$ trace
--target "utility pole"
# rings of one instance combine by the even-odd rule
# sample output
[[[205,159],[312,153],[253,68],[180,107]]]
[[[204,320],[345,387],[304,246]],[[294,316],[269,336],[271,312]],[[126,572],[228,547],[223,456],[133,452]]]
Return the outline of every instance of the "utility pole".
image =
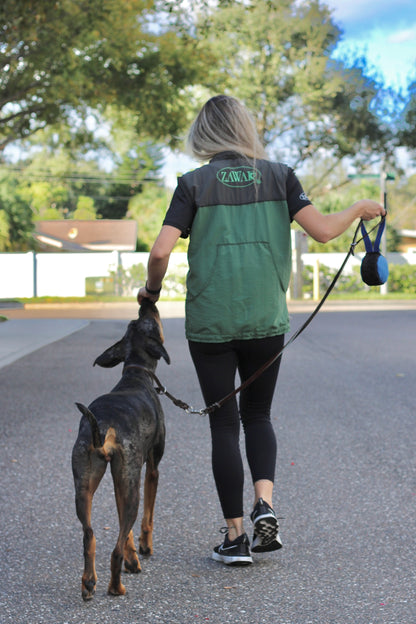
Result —
[[[384,170],[384,167],[382,167],[380,175],[380,202],[383,206],[387,213],[387,201],[386,180],[393,178],[388,176]],[[386,231],[385,227],[381,240],[381,252],[384,257],[386,257],[387,250]],[[387,294],[388,290],[387,281],[385,283],[380,285],[380,294]]]

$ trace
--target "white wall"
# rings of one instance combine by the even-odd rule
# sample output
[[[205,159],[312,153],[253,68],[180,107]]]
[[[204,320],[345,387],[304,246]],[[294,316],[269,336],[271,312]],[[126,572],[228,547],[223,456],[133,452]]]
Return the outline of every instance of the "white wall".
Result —
[[[115,252],[63,253],[4,253],[0,254],[0,299],[13,298],[29,298],[35,295],[39,297],[47,296],[76,297],[85,296],[86,277],[98,277],[109,276],[111,271],[116,271],[119,261],[125,270],[136,264],[147,265],[148,253],[138,252]],[[186,253],[172,254],[169,270],[177,264],[186,264]]]
[[[80,297],[85,296],[86,277],[99,277],[108,276],[110,272],[116,270],[119,260],[124,269],[140,263],[146,266],[148,257],[147,252],[41,253],[6,253],[0,254],[0,299],[15,298],[30,298],[36,293],[37,297],[48,296],[55,296],[66,297],[73,296]],[[316,258],[323,265],[338,269],[345,258],[345,254],[328,253],[324,254],[312,254],[306,253],[301,256],[304,265],[314,265]],[[387,257],[389,264],[416,264],[416,253],[401,254],[397,253],[389,253]],[[187,264],[186,253],[172,253],[168,271],[174,271],[176,266],[182,267]],[[362,254],[358,254],[349,260],[345,271],[351,270],[352,266],[360,264]],[[36,292],[34,285],[36,277]]]

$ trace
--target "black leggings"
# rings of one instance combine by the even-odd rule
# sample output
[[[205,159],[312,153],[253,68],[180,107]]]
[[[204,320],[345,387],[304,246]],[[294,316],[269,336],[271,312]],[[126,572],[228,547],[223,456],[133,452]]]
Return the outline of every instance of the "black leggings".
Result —
[[[212,440],[212,464],[214,477],[223,513],[225,519],[243,516],[243,495],[244,473],[239,443],[240,425],[240,416],[244,431],[246,454],[253,482],[263,479],[274,481],[276,458],[276,439],[270,419],[270,411],[281,359],[279,357],[261,376],[239,394],[239,409],[236,396],[209,415]],[[201,343],[189,341],[189,348],[196,370],[206,405],[215,403],[234,390],[237,369],[242,383],[247,379],[267,361],[282,349],[284,342],[284,335],[261,339],[237,340],[225,343]]]

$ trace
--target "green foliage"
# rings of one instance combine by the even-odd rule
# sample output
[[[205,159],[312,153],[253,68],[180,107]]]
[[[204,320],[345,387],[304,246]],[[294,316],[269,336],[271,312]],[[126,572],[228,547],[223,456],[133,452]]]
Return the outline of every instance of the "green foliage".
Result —
[[[90,277],[86,277],[85,284],[85,289],[86,297],[92,296],[97,297],[103,297],[107,298],[115,295],[115,285],[114,272],[110,276]]]
[[[94,206],[94,201],[92,198],[80,195],[77,202],[77,207],[72,216],[73,219],[84,220],[94,220],[96,217],[96,212]]]
[[[110,271],[110,276],[115,286],[116,293],[119,295],[128,296],[132,296],[135,290],[145,283],[147,273],[145,266],[141,263],[133,265],[128,269],[123,269],[125,268],[120,266],[114,271]]]
[[[139,287],[143,286],[145,282],[147,273],[146,268],[141,262],[128,268],[118,267],[117,270],[110,272],[110,279],[115,288],[116,294],[124,296],[133,296]],[[176,266],[175,269],[168,272],[165,277],[163,283],[163,297],[171,299],[177,298],[182,299],[185,297],[186,289],[186,279],[187,265]]]
[[[389,292],[396,293],[405,293],[416,294],[416,265],[401,264],[389,265],[389,275],[388,284]]]
[[[33,229],[32,216],[32,212],[28,203],[22,198],[18,192],[18,180],[14,177],[5,175],[1,170],[0,172],[0,249],[7,252],[18,251],[24,251],[33,249],[34,243],[31,234]]]
[[[2,40],[0,51],[0,64],[2,71],[0,77],[0,150],[12,141],[27,137],[47,126],[64,120],[70,127],[73,123],[75,110],[77,119],[87,119],[91,107],[102,111],[108,103],[127,108],[135,113],[138,127],[154,137],[169,137],[173,143],[186,121],[186,101],[178,97],[183,89],[197,80],[203,69],[202,58],[195,40],[183,33],[179,38],[170,20],[156,26],[158,3],[147,0],[85,0],[53,2],[46,0],[3,0],[0,5],[0,17]],[[79,134],[81,142],[85,142],[90,134],[86,125],[81,125]]]
[[[415,131],[416,123],[416,79],[409,85],[406,103],[401,114],[399,130],[399,144],[411,148],[414,152],[416,149],[416,135]]]
[[[167,189],[155,183],[148,183],[144,185],[141,193],[134,196],[129,202],[128,217],[134,219],[138,224],[138,251],[149,251],[159,231],[170,200],[171,194]]]
[[[68,218],[83,219],[106,218],[111,219],[125,218],[130,200],[141,193],[146,180],[156,180],[161,162],[160,148],[147,137],[139,138],[135,132],[132,116],[125,113],[122,118],[114,111],[108,110],[108,132],[99,149],[91,150],[86,154],[71,140],[67,140],[67,129],[62,126],[37,133],[36,138],[26,141],[27,157],[16,164],[0,166],[0,174],[4,176],[4,182],[0,181],[0,187],[12,178],[15,182],[12,187],[8,184],[9,201],[26,203],[32,214],[32,219],[26,223],[32,232],[33,225],[31,221]],[[102,159],[112,167],[111,172],[104,171],[99,165]],[[156,223],[150,236],[156,236],[161,223]]]
[[[344,172],[335,165],[344,158],[358,170],[371,167],[381,154],[390,156],[399,136],[402,143],[414,149],[415,86],[410,87],[400,126],[384,104],[386,92],[362,58],[330,60],[341,35],[327,6],[318,0],[299,2],[292,0],[218,0],[217,4],[206,0],[86,0],[51,2],[44,0],[4,0],[0,5],[2,44],[0,48],[0,151],[14,141],[24,150],[18,182],[4,191],[9,199],[0,219],[0,244],[10,249],[30,248],[32,220],[75,217],[90,218],[94,210],[97,218],[135,218],[139,225],[138,250],[149,250],[158,232],[171,195],[157,183],[162,153],[156,142],[162,140],[173,146],[180,144],[182,134],[202,102],[215,93],[226,92],[241,98],[255,114],[258,127],[272,156],[296,166],[309,162],[312,174],[304,188],[317,197],[325,192],[330,179],[334,188],[341,183]],[[332,192],[321,201],[325,211],[345,204]],[[411,208],[408,216],[397,219],[397,227],[414,227]],[[324,249],[344,247],[351,232]],[[188,242],[180,240],[176,250],[185,250]],[[396,100],[391,95],[390,110],[394,112]],[[394,221],[387,230],[392,236]],[[4,232],[9,227],[7,243]]]
[[[106,117],[112,125],[110,135],[107,144],[107,154],[114,164],[111,176],[115,181],[107,185],[105,195],[97,199],[97,212],[99,217],[106,218],[124,218],[129,208],[130,200],[143,192],[144,183],[153,180],[157,180],[158,173],[162,163],[161,148],[147,136],[138,136],[134,128],[134,119],[125,111],[123,118],[112,111],[110,116]]]
[[[405,294],[416,294],[416,265],[400,264],[390,264],[387,285],[388,293]],[[380,287],[371,287],[366,285],[362,280],[359,266],[354,266],[351,271],[342,273],[337,282],[333,293],[350,294],[375,291]],[[319,282],[321,296],[325,293],[339,269],[332,269],[320,263]],[[312,297],[313,289],[313,267],[308,265],[303,267],[303,296]]]
[[[186,292],[186,283],[187,265],[180,265],[175,268],[175,271],[169,271],[166,275],[164,279],[163,286],[164,293],[168,293],[167,294],[169,298],[178,298],[180,299],[185,298]]]
[[[407,229],[414,230],[416,227],[416,173],[407,178],[404,176],[398,177],[394,184],[389,183],[388,203],[389,219],[397,229]]]
[[[19,197],[29,204],[33,215],[34,220],[58,219],[62,218],[62,212],[67,204],[68,200],[68,189],[63,186],[59,183],[55,184],[45,180],[43,181],[37,181],[23,182],[22,180],[16,188]]]
[[[364,286],[361,277],[359,267],[353,267],[351,272],[343,272],[336,283],[336,292],[353,293],[362,290]],[[328,267],[323,264],[320,264],[319,269],[319,289],[321,294],[323,295],[329,287],[338,271],[338,269],[333,269]],[[304,266],[302,275],[303,281],[303,294],[311,297],[313,292],[313,266]]]
[[[269,148],[279,159],[297,166],[325,149],[338,160],[348,156],[353,159],[360,153],[359,160],[378,150],[384,150],[390,135],[388,130],[381,122],[377,105],[380,85],[367,75],[367,69],[360,60],[350,67],[340,61],[332,61],[330,57],[340,37],[340,31],[332,20],[329,8],[316,0],[300,3],[293,0],[251,0],[242,2],[219,2],[219,9],[213,9],[199,24],[201,35],[208,39],[217,53],[217,63],[209,69],[208,79],[215,90],[229,93],[242,99],[255,114],[258,128]]]
[[[4,252],[7,251],[9,239],[9,221],[7,217],[7,214],[5,210],[0,210],[0,252]]]

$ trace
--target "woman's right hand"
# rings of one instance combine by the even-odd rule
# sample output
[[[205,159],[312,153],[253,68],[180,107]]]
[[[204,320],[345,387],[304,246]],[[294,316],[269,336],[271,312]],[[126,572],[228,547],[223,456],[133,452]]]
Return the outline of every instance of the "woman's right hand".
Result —
[[[381,204],[373,200],[363,199],[364,200],[359,200],[352,205],[358,209],[358,216],[362,219],[366,221],[382,216],[383,216],[387,213]]]

